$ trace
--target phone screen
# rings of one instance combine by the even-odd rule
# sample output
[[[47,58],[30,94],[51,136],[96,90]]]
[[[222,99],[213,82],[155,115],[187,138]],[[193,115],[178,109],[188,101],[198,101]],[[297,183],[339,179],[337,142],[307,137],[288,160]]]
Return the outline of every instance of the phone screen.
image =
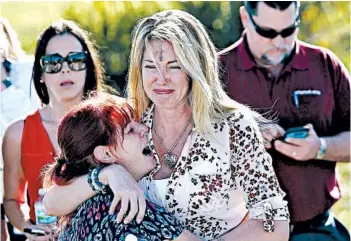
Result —
[[[308,136],[309,128],[307,127],[297,127],[293,128],[289,128],[286,132],[284,136],[284,140],[288,138],[297,138],[302,139],[307,137]]]

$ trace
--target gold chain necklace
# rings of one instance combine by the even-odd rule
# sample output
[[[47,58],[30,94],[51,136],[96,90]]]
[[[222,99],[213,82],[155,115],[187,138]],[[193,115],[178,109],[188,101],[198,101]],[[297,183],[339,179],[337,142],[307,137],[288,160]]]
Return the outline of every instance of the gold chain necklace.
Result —
[[[155,117],[153,119],[154,126],[153,124],[155,134],[163,148],[167,151],[166,152],[163,156],[163,159],[165,163],[170,169],[174,168],[177,162],[178,158],[178,157],[173,151],[178,144],[180,140],[186,131],[192,119],[192,117],[191,115],[186,125],[177,139],[173,145],[171,149],[168,149],[163,142],[157,130],[156,126]]]

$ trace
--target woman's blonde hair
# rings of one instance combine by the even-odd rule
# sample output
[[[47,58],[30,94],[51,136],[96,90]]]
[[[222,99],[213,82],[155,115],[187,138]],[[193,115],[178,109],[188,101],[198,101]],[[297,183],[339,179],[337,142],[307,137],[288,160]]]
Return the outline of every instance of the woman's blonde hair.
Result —
[[[195,126],[198,132],[204,135],[211,135],[215,132],[211,123],[221,118],[229,112],[237,107],[237,103],[229,98],[223,89],[219,77],[219,68],[216,49],[203,25],[192,15],[183,11],[177,10],[166,10],[140,20],[134,29],[132,35],[132,48],[131,52],[127,90],[128,96],[135,111],[135,116],[137,119],[141,117],[143,112],[149,107],[151,102],[144,90],[142,82],[142,63],[144,51],[149,42],[156,39],[159,40],[169,41],[173,46],[175,52],[182,69],[188,76],[190,80],[190,86],[189,101],[192,111]]]
[[[6,59],[9,58],[17,61],[25,57],[26,55],[24,51],[22,49],[16,33],[7,19],[3,17],[0,17],[0,25],[2,29],[6,36],[9,46],[8,52],[5,53],[6,56],[4,56]]]

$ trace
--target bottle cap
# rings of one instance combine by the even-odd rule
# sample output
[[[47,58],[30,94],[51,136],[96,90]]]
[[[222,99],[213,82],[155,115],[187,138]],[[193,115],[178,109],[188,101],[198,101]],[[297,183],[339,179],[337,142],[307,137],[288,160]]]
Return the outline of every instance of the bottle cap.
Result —
[[[44,196],[46,194],[46,190],[44,188],[40,188],[38,191],[38,192],[40,196]]]

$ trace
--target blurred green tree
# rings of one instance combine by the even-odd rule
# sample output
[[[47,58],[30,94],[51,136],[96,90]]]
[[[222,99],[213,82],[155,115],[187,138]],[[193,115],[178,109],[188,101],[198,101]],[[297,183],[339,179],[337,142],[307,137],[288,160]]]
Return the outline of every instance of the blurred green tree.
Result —
[[[350,2],[348,1],[335,2],[331,1],[317,1],[315,2],[301,2],[301,8],[302,22],[300,29],[299,38],[309,43],[325,47],[332,50],[343,62],[350,72]]]
[[[242,28],[239,16],[239,8],[243,2],[229,2],[225,1],[219,2],[157,2],[151,1],[149,2],[95,2],[87,3],[83,6],[79,5],[72,5],[64,12],[64,17],[78,22],[83,28],[92,33],[93,37],[100,48],[100,52],[110,78],[108,83],[119,90],[124,88],[126,75],[128,66],[128,60],[130,49],[130,34],[136,22],[141,18],[149,15],[161,10],[174,8],[184,10],[192,14],[204,24],[209,32],[211,37],[218,48],[222,49],[234,42],[241,36]],[[344,62],[348,67],[350,62],[349,49],[350,51],[350,29],[349,2],[302,2],[301,7],[302,24],[301,24],[299,37],[307,42],[323,46],[332,49]]]
[[[187,11],[196,17],[205,25],[217,47],[222,49],[233,43],[241,36],[242,28],[239,16],[239,8],[243,2],[233,1],[212,2],[208,1],[184,1],[162,2],[153,1],[145,2],[124,2],[118,1],[102,2],[35,2],[0,2],[0,14],[8,18],[19,35],[23,48],[29,53],[33,53],[37,36],[47,25],[61,17],[73,20],[77,22],[92,35],[96,42],[105,66],[106,72],[110,77],[109,84],[119,90],[124,88],[130,48],[130,34],[135,23],[141,18],[161,10],[174,8]],[[307,42],[329,48],[343,61],[346,67],[350,69],[350,2],[342,2],[324,1],[322,2],[301,2],[301,15],[302,19],[300,27],[299,38]]]
[[[125,82],[128,66],[128,59],[131,46],[130,34],[137,21],[141,18],[152,14],[158,11],[172,8],[185,10],[197,17],[207,28],[210,33],[213,40],[219,48],[223,48],[238,39],[240,35],[238,28],[240,24],[237,10],[241,2],[93,2],[87,4],[83,7],[78,5],[72,5],[64,12],[64,17],[78,22],[83,28],[90,32],[100,48],[100,52],[110,78],[107,82],[118,90],[124,89]]]

